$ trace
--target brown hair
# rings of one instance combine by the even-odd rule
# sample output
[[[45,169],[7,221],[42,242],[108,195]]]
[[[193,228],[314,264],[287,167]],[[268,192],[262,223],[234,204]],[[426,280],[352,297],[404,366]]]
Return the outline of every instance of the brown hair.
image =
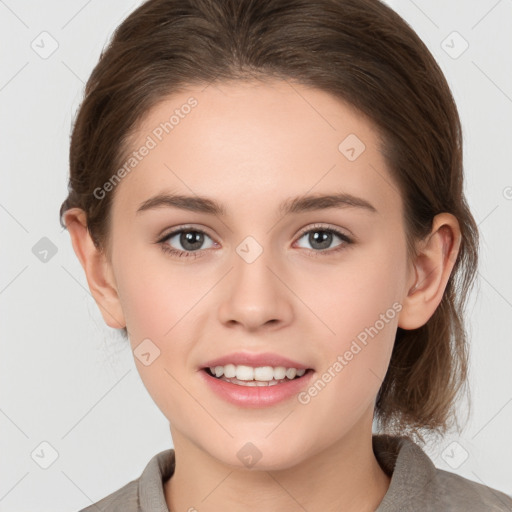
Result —
[[[445,77],[427,47],[399,15],[377,0],[151,0],[138,7],[117,29],[86,84],[85,96],[75,121],[71,139],[69,193],[60,210],[60,219],[66,210],[77,206],[86,212],[89,232],[97,248],[109,254],[109,215],[115,191],[98,200],[93,191],[108,181],[124,160],[135,127],[155,104],[187,86],[234,80],[283,79],[320,89],[349,103],[376,126],[382,138],[382,152],[403,199],[409,258],[414,256],[414,241],[425,237],[431,231],[433,216],[444,211],[454,214],[459,221],[462,237],[459,253],[439,307],[425,325],[412,331],[398,328],[390,365],[377,397],[375,415],[384,430],[416,435],[423,430],[443,432],[453,423],[455,399],[466,384],[468,361],[466,334],[463,318],[466,298],[472,286],[478,262],[478,230],[463,193],[462,136],[458,112]]]

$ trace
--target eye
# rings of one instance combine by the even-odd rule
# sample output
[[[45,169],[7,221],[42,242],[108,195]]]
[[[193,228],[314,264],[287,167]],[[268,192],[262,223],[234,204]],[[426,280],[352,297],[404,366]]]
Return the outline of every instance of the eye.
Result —
[[[189,257],[196,258],[202,255],[203,250],[210,248],[216,245],[208,234],[199,229],[183,227],[167,234],[157,242],[161,247],[163,251],[177,257]],[[349,237],[336,229],[328,227],[322,225],[318,225],[305,231],[299,236],[299,240],[304,239],[311,245],[312,254],[316,256],[323,255],[329,255],[344,249],[348,245],[352,244],[353,240]],[[333,248],[329,249],[336,237],[342,241]],[[210,245],[203,247],[206,238],[211,241]],[[299,248],[304,246],[299,244]]]
[[[352,244],[353,240],[343,233],[335,229],[320,225],[306,230],[300,235],[299,240],[306,239],[306,242],[310,244],[312,250],[317,253],[319,253],[314,255],[328,255],[343,249],[348,245]],[[342,241],[333,248],[334,249],[328,250],[336,237]],[[299,245],[299,246],[303,247],[305,246]]]
[[[199,251],[211,247],[215,244],[209,236],[204,231],[193,228],[181,228],[167,234],[156,243],[160,244],[163,251],[179,257],[191,257],[195,258],[199,256]],[[206,237],[213,242],[209,247],[203,247]],[[177,248],[173,247],[171,244],[181,246]]]

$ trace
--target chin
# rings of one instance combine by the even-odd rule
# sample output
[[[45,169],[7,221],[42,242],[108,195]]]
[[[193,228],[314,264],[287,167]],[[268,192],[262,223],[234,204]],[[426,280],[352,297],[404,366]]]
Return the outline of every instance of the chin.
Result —
[[[302,462],[306,455],[303,449],[303,445],[296,446],[292,443],[272,442],[268,439],[261,439],[260,442],[256,436],[253,441],[240,441],[232,440],[227,444],[217,445],[213,450],[208,450],[211,456],[220,462],[230,466],[237,470],[244,469],[251,471],[268,471],[285,470],[293,467]]]

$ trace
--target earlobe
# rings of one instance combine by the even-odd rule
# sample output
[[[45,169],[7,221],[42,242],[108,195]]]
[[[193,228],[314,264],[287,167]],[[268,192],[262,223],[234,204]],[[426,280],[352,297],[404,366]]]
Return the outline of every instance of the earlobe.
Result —
[[[113,328],[119,329],[127,326],[124,317],[111,264],[107,259],[105,253],[95,246],[87,227],[86,213],[80,208],[72,208],[65,213],[64,220],[71,238],[73,248],[85,272],[90,291],[100,310],[106,324]]]
[[[454,215],[447,213],[441,213],[434,217],[431,233],[417,245],[418,255],[413,263],[411,275],[414,277],[412,285],[409,279],[406,295],[402,302],[403,307],[399,317],[398,326],[404,329],[416,329],[425,324],[434,313],[441,301],[449,278],[456,260],[460,245],[461,237],[459,223]]]

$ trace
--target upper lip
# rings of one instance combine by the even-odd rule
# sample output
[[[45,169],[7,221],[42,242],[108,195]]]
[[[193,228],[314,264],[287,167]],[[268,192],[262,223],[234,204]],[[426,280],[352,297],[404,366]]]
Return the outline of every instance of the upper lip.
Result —
[[[257,367],[270,366],[275,367],[282,366],[288,368],[305,369],[309,369],[310,367],[293,360],[277,354],[268,352],[264,353],[257,353],[237,352],[222,356],[218,358],[210,360],[204,363],[203,367],[205,368],[219,366],[224,366],[228,364],[241,365],[245,365],[253,367]]]

